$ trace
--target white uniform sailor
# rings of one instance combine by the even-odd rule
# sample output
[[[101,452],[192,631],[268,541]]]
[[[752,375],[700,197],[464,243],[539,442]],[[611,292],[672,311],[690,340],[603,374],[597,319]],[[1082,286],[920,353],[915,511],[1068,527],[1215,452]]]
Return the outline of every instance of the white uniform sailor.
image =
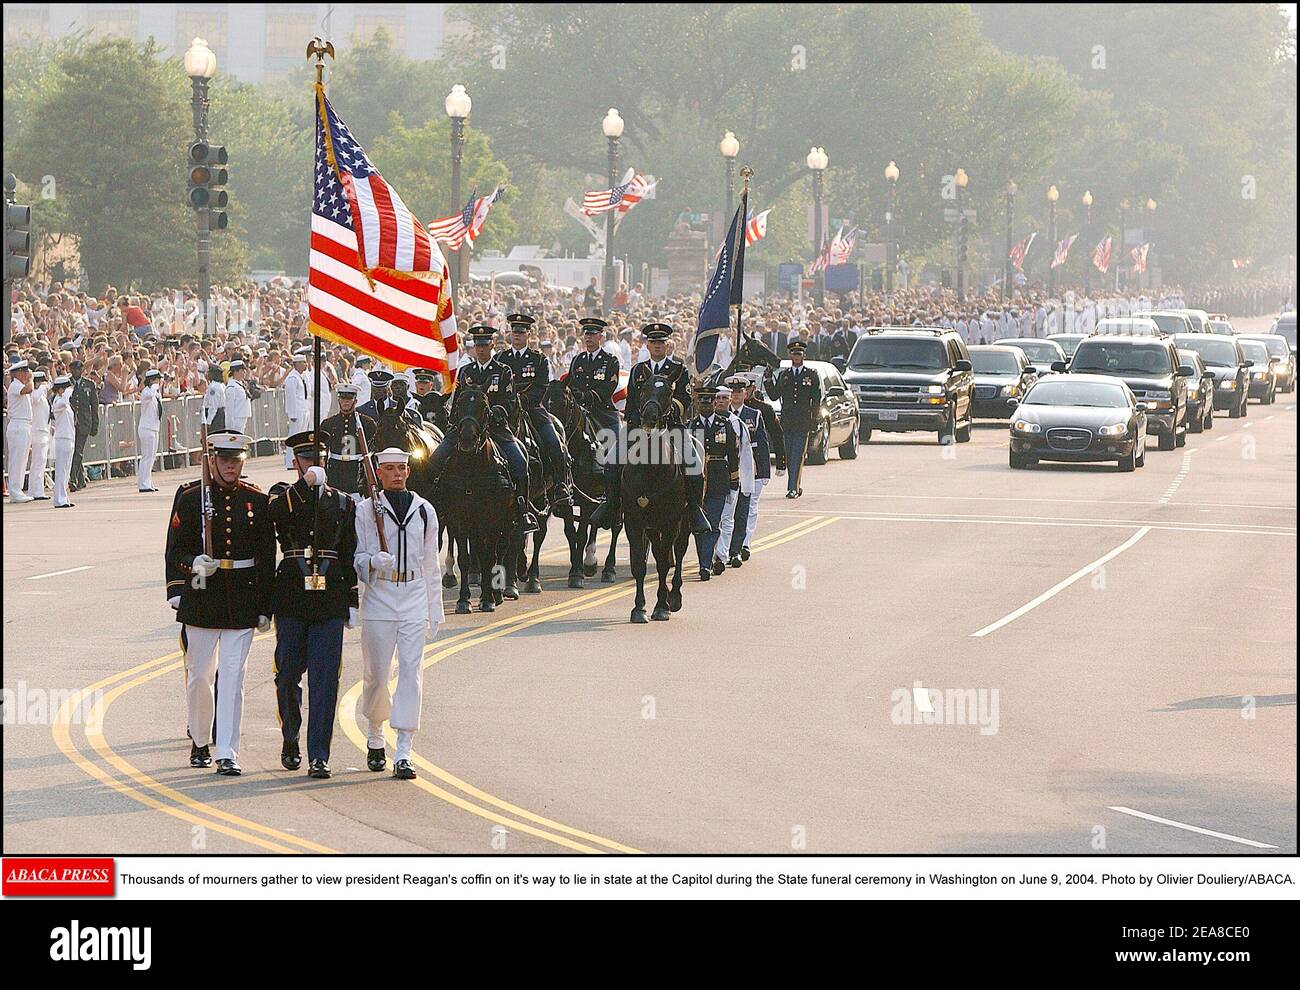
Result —
[[[53,417],[53,437],[55,457],[55,486],[53,508],[74,507],[69,498],[68,486],[73,459],[76,433],[74,412],[70,400],[72,379],[67,376],[59,376],[52,385],[51,413]]]
[[[718,539],[715,545],[714,558],[714,570],[728,566],[738,499],[742,495],[753,496],[754,469],[753,456],[749,429],[731,406],[732,390],[725,385],[717,389],[715,399],[715,415],[726,416],[729,425],[738,438],[740,489],[729,489],[720,522]]]
[[[161,373],[151,368],[145,375],[142,389],[139,394],[139,418],[137,430],[138,452],[137,487],[140,492],[145,493],[159,491],[153,484],[151,475],[158,448],[160,427],[163,410],[160,392]]]
[[[50,385],[44,371],[36,370],[33,374],[31,447],[26,494],[34,500],[49,500],[45,493],[45,472],[51,436],[51,421],[49,399]]]
[[[356,362],[356,366],[351,375],[351,383],[356,389],[356,401],[357,407],[363,406],[371,400],[371,383],[368,376],[371,369],[372,359],[367,355],[360,355]]]
[[[408,453],[397,448],[387,448],[377,454],[377,472],[382,491],[378,497],[383,529],[382,542],[373,498],[364,499],[358,507],[355,565],[364,589],[360,609],[364,676],[360,712],[368,719],[367,766],[374,772],[385,768],[383,722],[389,721],[397,736],[393,776],[412,780],[416,775],[410,761],[414,733],[419,727],[422,703],[422,659],[425,642],[435,639],[442,616],[441,568],[438,557],[438,519],[431,504],[406,488]],[[398,666],[396,691],[390,696],[389,688],[395,652]]]
[[[227,429],[240,434],[244,434],[246,425],[252,413],[251,402],[247,389],[242,380],[246,365],[241,359],[235,359],[230,362],[228,370],[229,380],[225,387],[225,423]]]
[[[28,362],[23,359],[10,366],[11,380],[7,388],[9,422],[6,431],[8,466],[7,484],[11,503],[20,503],[32,500],[23,490],[23,480],[29,459],[32,435],[32,394],[33,390],[32,375]]]
[[[284,407],[287,421],[287,435],[294,435],[309,429],[313,413],[310,398],[310,385],[307,380],[308,349],[304,348],[295,352],[293,359],[293,369],[284,380]],[[285,470],[293,469],[292,450],[285,448]]]

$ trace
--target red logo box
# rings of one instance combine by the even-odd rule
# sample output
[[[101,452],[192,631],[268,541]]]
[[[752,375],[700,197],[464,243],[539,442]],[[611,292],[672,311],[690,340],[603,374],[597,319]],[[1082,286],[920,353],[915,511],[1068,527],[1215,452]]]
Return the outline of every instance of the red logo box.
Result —
[[[115,877],[114,860],[110,858],[4,858],[2,866],[3,874],[0,889],[4,896],[46,896],[61,897],[84,896],[113,896],[115,892]]]

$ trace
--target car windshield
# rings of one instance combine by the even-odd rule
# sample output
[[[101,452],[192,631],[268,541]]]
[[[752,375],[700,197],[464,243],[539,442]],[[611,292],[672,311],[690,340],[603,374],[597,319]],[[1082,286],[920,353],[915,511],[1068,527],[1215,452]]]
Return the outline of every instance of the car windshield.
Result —
[[[1123,334],[1152,335],[1152,326],[1145,320],[1114,320],[1108,319],[1100,322],[1097,327],[1096,332],[1100,333]]]
[[[1182,364],[1192,367],[1198,375],[1204,370],[1203,361],[1200,356],[1196,351],[1189,349],[1179,349],[1179,357]]]
[[[1072,356],[1074,352],[1084,338],[1080,335],[1072,336],[1068,335],[1050,337],[1062,348],[1067,356]]]
[[[1211,334],[1231,336],[1234,332],[1230,323],[1219,321],[1211,321],[1209,328]]]
[[[1182,334],[1177,342],[1179,347],[1198,352],[1207,363],[1221,365],[1234,366],[1239,363],[1235,340],[1219,340],[1210,335],[1197,335],[1194,339]]]
[[[1093,372],[1105,374],[1165,375],[1171,373],[1168,355],[1164,347],[1121,343],[1110,343],[1099,340],[1089,340],[1082,344],[1076,353],[1070,371],[1075,372]]]
[[[1169,334],[1180,333],[1185,333],[1189,331],[1188,321],[1183,316],[1174,314],[1151,314],[1147,317],[1155,322],[1162,332]]]
[[[1008,342],[1013,346],[1020,348],[1031,361],[1048,362],[1060,360],[1061,356],[1053,342],[1047,341],[1020,341]]]
[[[1288,356],[1290,352],[1289,346],[1285,340],[1277,336],[1271,336],[1260,340],[1266,347],[1271,355],[1278,358],[1284,358]]]
[[[1066,405],[1108,407],[1126,407],[1128,403],[1124,389],[1119,385],[1102,382],[1087,382],[1054,376],[1038,382],[1030,391],[1024,401],[1032,405]]]
[[[1004,351],[987,351],[971,349],[971,358],[973,369],[976,373],[997,374],[1019,374],[1020,366],[1014,354]]]
[[[902,337],[869,336],[859,339],[850,357],[848,368],[856,370],[870,370],[879,368],[935,371],[947,369],[948,365],[946,347],[939,338],[929,339]]]
[[[1267,347],[1259,341],[1247,340],[1239,340],[1240,346],[1245,357],[1256,365],[1267,365],[1270,357]]]
[[[1279,319],[1273,330],[1274,333],[1283,337],[1287,342],[1290,348],[1295,348],[1297,343],[1296,322],[1293,314],[1289,319],[1284,317]]]

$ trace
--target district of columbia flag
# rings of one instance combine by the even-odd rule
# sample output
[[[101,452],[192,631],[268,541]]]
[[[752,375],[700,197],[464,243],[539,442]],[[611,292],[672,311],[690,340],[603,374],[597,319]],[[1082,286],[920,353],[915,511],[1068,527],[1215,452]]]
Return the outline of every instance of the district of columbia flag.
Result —
[[[452,303],[450,275],[445,259],[429,234],[377,171],[317,85],[316,90],[316,145],[310,243],[308,301],[309,329],[318,336],[355,348],[397,369],[423,367],[442,373],[448,389],[454,384],[460,348]]]

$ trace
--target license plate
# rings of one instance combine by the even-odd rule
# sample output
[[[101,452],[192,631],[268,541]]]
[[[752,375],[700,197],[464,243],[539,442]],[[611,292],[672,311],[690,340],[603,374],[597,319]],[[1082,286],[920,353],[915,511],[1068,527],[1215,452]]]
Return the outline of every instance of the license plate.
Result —
[[[878,418],[883,421],[897,421],[898,417],[898,410],[879,410],[877,413]]]

